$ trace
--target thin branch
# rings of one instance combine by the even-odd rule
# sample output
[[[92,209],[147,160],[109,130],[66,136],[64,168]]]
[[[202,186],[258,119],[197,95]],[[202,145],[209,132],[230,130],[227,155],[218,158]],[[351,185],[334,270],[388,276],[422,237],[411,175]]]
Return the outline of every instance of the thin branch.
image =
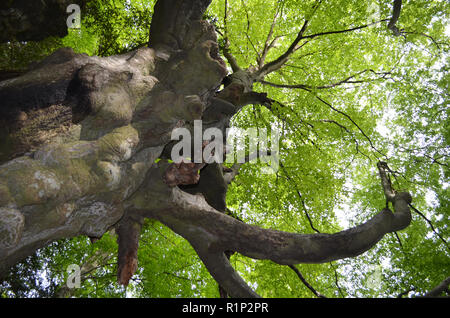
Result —
[[[299,48],[298,45],[300,41],[305,38],[303,36],[307,28],[310,19],[314,14],[318,7],[321,2],[322,1],[318,1],[314,6],[311,14],[309,18],[305,19],[304,23],[297,35],[297,36],[286,51],[276,59],[266,64],[259,69],[255,74],[255,79],[262,79],[266,75],[280,68],[288,61],[290,56]]]
[[[297,194],[302,204],[303,210],[309,222],[310,226],[315,232],[320,233],[321,233],[319,230],[314,227],[312,220],[309,214],[303,197],[298,188],[296,183],[289,175],[284,168],[284,166],[280,160],[279,164],[280,166],[283,170],[288,180],[291,181],[295,188]]]
[[[248,34],[250,27],[250,22],[248,10],[246,5],[244,1],[245,0],[241,0],[242,5],[244,8],[246,14],[247,24],[247,28],[245,33],[247,34],[247,47],[246,52],[248,52],[248,42],[249,42],[253,45],[251,42],[249,36],[248,38]],[[255,51],[257,55],[257,57],[259,56],[257,51],[255,48]],[[246,58],[248,58],[248,54],[246,54]]]
[[[440,46],[438,42],[431,36],[421,32],[415,32],[403,31],[404,30],[400,31],[401,35],[410,34],[414,35],[418,35],[426,37],[430,39],[439,50],[440,48]]]
[[[265,42],[264,47],[260,55],[260,57],[258,61],[258,66],[261,68],[263,65],[268,52],[274,45],[276,40],[279,37],[275,37],[271,42],[272,35],[273,37],[274,28],[276,24],[278,18],[278,14],[279,14],[281,10],[279,6],[277,5],[270,29]]]
[[[327,298],[327,297],[316,291],[305,279],[299,270],[293,265],[286,265],[293,270],[305,286],[316,296],[320,298]]]
[[[374,25],[379,23],[388,21],[390,19],[382,19],[384,20],[375,21],[375,22],[364,25],[363,25],[356,27],[343,30],[332,31],[328,31],[314,34],[305,36],[304,35],[303,39],[313,39],[320,36],[336,34],[340,34],[354,31],[366,28]]]
[[[443,163],[430,156],[426,154],[423,154],[423,156],[431,160],[433,165],[433,163],[435,163],[444,167],[449,167],[448,164]]]
[[[422,213],[416,208],[413,205],[409,204],[409,206],[427,222],[431,228],[433,232],[437,235],[447,248],[448,249],[450,250],[450,248],[447,242],[435,229],[431,221]]]
[[[339,285],[337,269],[334,266],[332,262],[329,263],[332,268],[333,268],[334,272],[335,280],[335,284],[341,297],[344,298],[345,296],[340,286]]]
[[[274,83],[262,80],[257,81],[264,85],[268,85],[273,87],[282,88],[296,89],[313,90],[319,90],[333,88],[345,84],[352,84],[367,83],[375,80],[384,79],[391,72],[384,72],[382,73],[376,72],[370,69],[365,69],[342,80],[334,83],[318,86],[314,86],[303,84],[295,84],[291,85]],[[357,80],[351,81],[351,79],[368,71],[377,74],[383,74],[380,78],[373,79]]]
[[[254,51],[256,55],[256,59],[258,62],[261,58],[258,51],[255,46],[251,40],[251,39],[248,34],[248,32],[245,32],[246,37],[249,43],[251,44],[252,48]]]
[[[324,119],[320,120],[319,121],[327,123],[332,123],[336,125],[348,133],[351,137],[355,144],[356,149],[356,153],[360,153],[361,154],[365,157],[371,162],[372,160],[371,158],[359,149],[359,144],[353,133],[345,126],[341,124],[334,120]]]
[[[228,35],[227,18],[228,12],[227,14],[228,8],[228,4],[227,0],[225,0],[224,17],[224,42],[225,42],[224,46],[222,50],[224,56],[227,60],[231,67],[234,73],[235,72],[241,70],[235,58],[231,53],[229,49],[230,42],[229,41]]]
[[[358,129],[361,133],[368,141],[372,149],[374,150],[386,158],[387,156],[376,148],[373,144],[371,140],[362,129],[349,115],[342,111],[337,109],[334,107],[329,103],[320,97],[318,95],[314,94],[315,98],[317,99],[329,107],[333,110],[337,112],[345,117],[351,121]],[[307,89],[304,89],[312,93],[314,93],[313,92]]]
[[[225,40],[228,41],[228,37],[227,22],[227,16],[228,6],[228,2],[229,1],[225,0],[224,7],[224,28]]]
[[[402,250],[403,248],[403,246],[399,236],[397,232],[394,232],[396,238],[401,248]]]

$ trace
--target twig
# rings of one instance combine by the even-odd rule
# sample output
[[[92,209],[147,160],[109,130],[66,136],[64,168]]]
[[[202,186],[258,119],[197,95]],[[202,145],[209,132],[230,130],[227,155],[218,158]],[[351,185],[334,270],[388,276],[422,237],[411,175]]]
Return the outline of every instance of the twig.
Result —
[[[297,185],[287,173],[285,169],[284,170],[284,165],[283,165],[280,160],[279,164],[280,166],[283,170],[286,176],[289,181],[293,181],[294,187],[295,185],[296,192],[302,204],[304,212],[308,220],[311,227],[315,232],[320,233],[321,233],[319,230],[314,227],[312,220],[308,213],[305,202],[299,190],[298,189]]]
[[[316,296],[320,298],[328,298],[314,289],[305,279],[299,270],[293,265],[286,265],[293,270],[305,286]]]
[[[328,263],[330,264],[334,271],[335,277],[335,284],[341,297],[343,298],[345,297],[342,291],[340,286],[339,286],[337,270],[334,266],[332,262]]]
[[[431,221],[422,213],[416,208],[410,204],[409,205],[413,210],[414,211],[422,217],[430,226],[432,230],[441,240],[447,248],[448,249],[450,250],[450,248],[447,242],[435,229]]]
[[[323,32],[315,34],[304,36],[303,39],[312,39],[321,36],[335,34],[339,34],[343,33],[350,32],[368,27],[382,22],[389,21],[389,19],[384,19],[382,20],[376,21],[372,23],[356,27],[348,29],[335,31],[331,31]]]

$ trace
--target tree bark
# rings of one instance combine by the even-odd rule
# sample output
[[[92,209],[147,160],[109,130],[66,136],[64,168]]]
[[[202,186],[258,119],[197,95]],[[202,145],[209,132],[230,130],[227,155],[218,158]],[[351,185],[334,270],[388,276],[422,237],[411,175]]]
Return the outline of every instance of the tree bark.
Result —
[[[448,277],[445,279],[435,287],[424,295],[424,297],[438,297],[445,292],[449,295],[450,277]]]

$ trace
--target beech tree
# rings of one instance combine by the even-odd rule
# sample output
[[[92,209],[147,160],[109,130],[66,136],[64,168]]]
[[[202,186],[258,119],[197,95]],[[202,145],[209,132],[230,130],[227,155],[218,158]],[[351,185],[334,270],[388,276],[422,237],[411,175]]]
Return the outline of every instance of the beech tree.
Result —
[[[177,296],[181,293],[174,284],[164,292],[151,292],[151,284],[164,284],[164,279],[153,272],[153,283],[143,281],[151,266],[159,266],[160,274],[187,281],[187,289],[201,289],[199,296],[243,297],[274,296],[330,297],[390,295],[441,295],[449,286],[448,210],[448,116],[447,101],[448,3],[439,1],[416,3],[397,1],[261,1],[159,0],[154,3],[149,1],[112,1],[115,15],[104,15],[109,5],[96,1],[82,5],[82,28],[69,36],[93,43],[91,51],[74,41],[26,68],[9,70],[0,82],[0,260],[0,275],[8,282],[34,257],[47,264],[65,264],[79,253],[77,261],[86,280],[98,268],[112,266],[119,285],[134,285],[134,293],[146,296]],[[185,128],[193,132],[195,120],[202,120],[203,129],[218,128],[226,138],[226,128],[280,129],[280,134],[277,170],[264,174],[267,162],[251,160],[252,153],[246,152],[247,163],[172,162],[171,151],[176,143],[171,137],[174,128]],[[200,260],[217,285],[200,273],[196,282],[193,268],[164,269],[163,263],[175,262],[185,248],[184,259]],[[3,33],[4,52],[12,52],[17,42],[37,40],[25,30],[21,33]],[[163,247],[168,255],[149,262],[148,257]],[[134,39],[113,32],[129,26]],[[72,293],[62,282],[57,294],[63,296]],[[366,284],[369,278],[376,280],[378,295]],[[57,18],[66,21],[67,13],[62,5]],[[168,246],[176,241],[179,245],[173,254]],[[59,28],[45,35],[61,36]],[[167,240],[163,244],[154,238],[159,234]],[[112,255],[113,246],[117,236],[117,255]],[[370,276],[357,279],[366,270]],[[88,236],[93,243],[90,247],[85,243]]]

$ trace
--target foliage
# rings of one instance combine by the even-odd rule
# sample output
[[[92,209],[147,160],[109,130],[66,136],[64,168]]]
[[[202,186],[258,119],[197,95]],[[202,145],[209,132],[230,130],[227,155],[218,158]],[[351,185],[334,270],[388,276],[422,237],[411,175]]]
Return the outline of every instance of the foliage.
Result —
[[[297,267],[309,283],[327,297],[394,297],[404,292],[409,296],[422,295],[450,275],[450,247],[443,240],[449,237],[449,143],[448,82],[449,4],[445,1],[409,1],[404,4],[398,24],[403,30],[402,36],[395,37],[384,22],[367,25],[391,16],[392,0],[368,1],[344,0],[324,1],[313,11],[315,1],[236,0],[227,2],[227,16],[225,25],[225,0],[212,1],[205,17],[216,26],[222,46],[228,36],[231,50],[241,68],[258,65],[274,16],[278,14],[271,40],[277,38],[276,44],[267,54],[266,61],[272,61],[285,52],[307,18],[310,22],[305,36],[365,26],[357,30],[308,38],[284,67],[264,78],[268,82],[284,85],[305,85],[307,89],[280,88],[257,82],[254,87],[278,102],[273,108],[247,106],[232,120],[235,127],[281,127],[280,169],[274,174],[261,174],[262,164],[245,164],[227,193],[227,207],[243,221],[263,227],[299,233],[332,233],[363,222],[384,207],[385,203],[376,170],[377,160],[387,161],[393,172],[391,176],[395,190],[409,190],[413,195],[413,221],[407,229],[384,238],[371,250],[358,257],[325,264],[302,264]],[[70,264],[82,264],[100,250],[112,255],[105,263],[86,276],[80,289],[74,290],[74,297],[218,297],[217,286],[187,242],[158,222],[147,221],[141,235],[139,254],[139,269],[126,291],[115,285],[115,237],[109,234],[94,244],[80,238],[53,243],[14,268],[12,277],[3,287],[2,297],[47,296],[57,291],[56,285],[63,286],[67,273],[63,270]],[[21,44],[8,44],[0,52],[8,57],[11,68],[23,68],[24,62],[46,55],[56,45],[69,45],[77,51],[105,56],[130,50],[147,42],[153,1],[110,1],[91,1],[80,30],[72,30],[66,39],[27,44],[29,51],[14,52]],[[311,293],[290,268],[267,261],[256,261],[236,254],[231,257],[231,263],[248,283],[261,295],[267,297],[313,297]],[[48,280],[48,286],[43,286],[42,276]],[[34,276],[38,284],[32,288]]]

